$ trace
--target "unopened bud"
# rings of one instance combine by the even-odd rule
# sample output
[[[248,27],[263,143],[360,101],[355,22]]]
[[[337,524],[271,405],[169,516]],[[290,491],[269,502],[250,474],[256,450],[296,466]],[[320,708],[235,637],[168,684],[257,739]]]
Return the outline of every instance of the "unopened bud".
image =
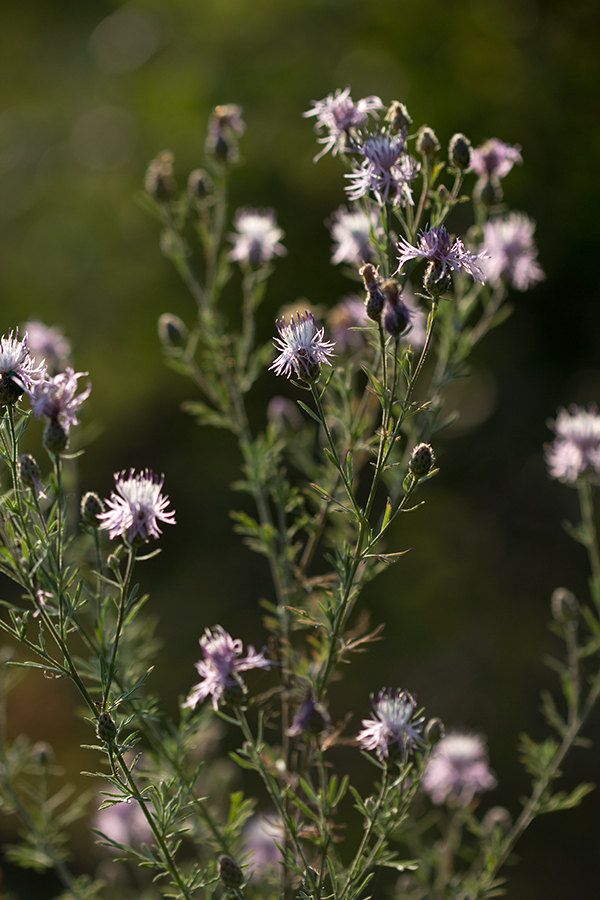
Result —
[[[29,454],[24,454],[19,459],[19,470],[21,481],[24,486],[32,489],[36,489],[40,482],[41,475],[39,465],[33,456]]]
[[[359,274],[362,276],[367,295],[365,303],[365,308],[367,316],[374,321],[379,321],[385,301],[385,296],[381,288],[381,282],[378,273],[377,268],[371,264],[366,264],[359,270]]]
[[[59,456],[66,448],[68,443],[68,432],[60,422],[56,418],[52,418],[47,421],[44,431],[42,441],[43,446],[48,452]]]
[[[96,734],[100,740],[108,744],[114,743],[117,733],[117,729],[114,721],[108,712],[102,712],[98,717],[96,727]]]
[[[561,587],[556,589],[553,593],[551,599],[551,609],[554,619],[561,624],[565,625],[575,621],[579,614],[580,608],[575,596],[571,591]]]
[[[187,184],[187,188],[189,196],[195,199],[203,199],[213,193],[214,189],[214,182],[208,173],[202,169],[195,169],[189,175]]]
[[[225,888],[232,890],[239,888],[244,882],[244,877],[243,872],[239,865],[229,856],[223,855],[218,859],[220,879]]]
[[[160,316],[158,322],[158,332],[159,338],[164,347],[168,349],[176,349],[185,347],[187,343],[189,334],[185,323],[178,317],[169,313],[165,313]]]
[[[144,182],[144,186],[147,193],[155,199],[162,202],[168,201],[176,193],[176,185],[173,176],[173,167],[174,155],[170,150],[166,150],[159,153],[156,158],[151,161],[147,169]]]
[[[433,158],[440,148],[440,144],[433,130],[427,126],[423,126],[420,130],[418,135],[416,147],[417,151],[418,152],[429,159]]]
[[[420,479],[429,474],[435,463],[435,457],[431,445],[424,443],[420,443],[414,447],[408,465],[409,471],[413,474],[415,478]]]
[[[411,322],[411,311],[402,300],[400,293],[400,287],[398,282],[393,279],[390,279],[382,283],[381,289],[386,299],[384,317],[384,325],[387,331],[391,336],[396,338],[403,334],[409,327]]]
[[[0,377],[0,406],[14,406],[23,394],[24,390],[14,379],[13,373],[3,373]]]
[[[486,206],[492,206],[498,203],[502,200],[503,194],[499,179],[491,177],[486,179],[480,179],[475,188],[475,199],[478,200]]]
[[[469,168],[471,157],[471,145],[469,140],[462,133],[457,133],[451,138],[448,150],[449,160],[451,165],[458,169],[463,170]]]
[[[32,751],[36,758],[38,763],[42,765],[46,765],[55,759],[55,754],[51,745],[44,741],[39,741],[34,744]]]
[[[389,122],[393,131],[399,132],[406,131],[411,126],[413,121],[409,114],[405,105],[398,101],[393,101],[390,105],[385,117],[385,121]]]
[[[96,493],[92,492],[88,492],[82,497],[80,510],[82,519],[84,523],[93,528],[98,528],[100,522],[99,518],[100,514],[104,512],[104,505]]]
[[[510,831],[512,825],[512,821],[509,811],[502,807],[498,806],[489,809],[483,818],[481,823],[482,829],[485,834],[491,835],[496,828],[499,828],[504,836]]]

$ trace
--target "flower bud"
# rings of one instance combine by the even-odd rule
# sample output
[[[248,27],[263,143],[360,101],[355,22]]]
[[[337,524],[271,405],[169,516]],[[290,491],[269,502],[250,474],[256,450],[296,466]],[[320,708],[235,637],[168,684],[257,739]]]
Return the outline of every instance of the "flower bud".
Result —
[[[427,265],[423,278],[423,288],[432,298],[436,299],[448,292],[452,286],[452,278],[450,270],[437,260],[431,260]]]
[[[381,282],[379,278],[377,268],[371,264],[366,264],[359,270],[359,274],[362,276],[367,296],[365,303],[365,308],[367,316],[374,321],[379,321],[385,301],[385,296],[381,289]]]
[[[32,751],[38,763],[44,766],[51,762],[55,759],[55,754],[51,745],[44,741],[40,741],[33,744]]]
[[[194,199],[203,199],[214,192],[214,182],[208,173],[202,169],[194,169],[188,177],[187,188],[189,196]]]
[[[26,487],[36,490],[40,482],[41,474],[39,466],[37,462],[33,456],[29,454],[24,454],[19,459],[19,473],[22,484]]]
[[[220,879],[224,887],[230,890],[234,890],[240,887],[244,882],[244,877],[243,872],[239,865],[229,856],[223,855],[218,859]]]
[[[429,159],[433,158],[440,148],[440,144],[433,130],[427,126],[423,126],[420,130],[417,139],[416,148],[419,153]]]
[[[434,717],[428,721],[424,731],[424,737],[430,747],[439,742],[445,735],[445,729],[442,720],[436,717]]]
[[[471,145],[469,140],[462,133],[457,133],[451,139],[449,145],[448,152],[450,164],[456,168],[462,170],[469,168],[471,157]]]
[[[15,381],[11,372],[3,373],[0,377],[0,406],[14,406],[18,401],[24,392],[23,388],[18,385]]]
[[[574,594],[568,590],[562,587],[556,589],[553,593],[551,599],[551,609],[554,619],[561,624],[565,625],[575,621],[579,615],[580,609],[579,605]]]
[[[114,721],[108,712],[99,713],[96,726],[96,734],[100,740],[108,744],[113,744],[117,734],[117,729]]]
[[[165,313],[160,316],[158,322],[158,333],[160,341],[166,349],[177,349],[185,347],[187,343],[189,334],[185,323],[178,317],[169,313]]]
[[[398,101],[392,101],[388,110],[385,116],[385,121],[389,122],[393,131],[398,132],[406,131],[411,126],[413,121],[409,114],[405,105]]]
[[[475,188],[475,199],[478,200],[486,206],[492,206],[498,203],[502,200],[503,192],[499,180],[493,177],[485,179],[480,179]]]
[[[166,150],[159,153],[156,158],[151,161],[148,167],[145,175],[144,186],[146,192],[156,200],[163,202],[169,201],[176,191],[176,185],[173,176],[173,167],[174,155],[170,150]]]
[[[98,516],[104,512],[104,505],[96,493],[92,492],[88,492],[82,497],[80,509],[82,519],[85,524],[93,528],[98,528],[100,523]]]
[[[428,475],[435,463],[435,457],[431,445],[424,443],[420,443],[414,447],[408,465],[409,470],[415,478],[420,479]]]
[[[317,736],[325,730],[331,723],[331,717],[327,711],[314,697],[311,689],[309,688],[303,701],[296,713],[292,725],[287,731],[288,736],[297,736],[306,733]]]
[[[390,279],[381,284],[381,289],[386,299],[384,317],[384,325],[389,334],[393,337],[397,338],[409,328],[411,321],[411,310],[403,303],[400,293],[400,285],[395,279]]]
[[[512,825],[512,821],[509,811],[502,807],[497,806],[488,810],[481,822],[482,829],[485,834],[491,835],[496,828],[499,828],[504,836],[510,831]]]
[[[68,443],[68,433],[62,424],[55,418],[49,418],[44,429],[42,443],[44,447],[48,452],[59,456],[66,448]]]

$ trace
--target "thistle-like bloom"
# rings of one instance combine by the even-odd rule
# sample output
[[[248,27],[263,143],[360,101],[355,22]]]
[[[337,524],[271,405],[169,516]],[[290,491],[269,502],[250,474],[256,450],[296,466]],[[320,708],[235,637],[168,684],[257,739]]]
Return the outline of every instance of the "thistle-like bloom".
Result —
[[[333,248],[331,263],[335,265],[345,262],[351,265],[361,265],[374,257],[374,251],[372,240],[372,235],[376,235],[381,232],[379,226],[379,218],[373,209],[368,214],[358,209],[349,209],[341,205],[338,210],[334,212],[328,226],[332,237],[336,244]]]
[[[451,732],[436,744],[427,766],[422,783],[424,790],[428,793],[435,804],[440,804],[450,801],[461,807],[469,805],[475,795],[491,790],[496,787],[497,781],[490,770],[487,749],[483,738],[479,735]]]
[[[50,327],[37,320],[30,320],[22,327],[27,336],[27,346],[36,363],[40,364],[45,361],[47,369],[55,373],[65,370],[65,364],[69,361],[71,354],[71,346],[61,330],[55,326]]]
[[[416,707],[416,697],[405,691],[397,690],[394,695],[390,688],[381,690],[376,702],[372,699],[374,710],[374,718],[362,720],[363,729],[357,736],[358,743],[364,750],[374,750],[381,761],[398,756],[404,761],[412,754],[417,747],[425,745],[422,735],[424,716],[413,719]]]
[[[229,234],[228,238],[235,244],[230,253],[230,259],[254,267],[264,265],[276,256],[285,256],[287,252],[286,248],[279,242],[284,236],[284,231],[277,226],[275,210],[269,209],[263,210],[248,208],[237,209],[234,219],[234,225],[238,232]]]
[[[350,95],[350,87],[343,90],[339,89],[322,100],[318,101],[311,101],[314,108],[303,113],[304,117],[316,116],[315,131],[320,133],[324,129],[328,130],[328,135],[318,138],[318,142],[324,144],[324,148],[313,158],[315,163],[331,149],[333,156],[345,149],[349,131],[365,126],[370,112],[377,119],[376,110],[382,109],[384,105],[379,97],[371,95],[354,103]]]
[[[274,339],[274,346],[281,352],[270,367],[278,375],[284,374],[289,378],[293,371],[299,379],[309,383],[315,382],[319,378],[321,365],[329,362],[329,358],[333,353],[334,343],[324,340],[324,327],[318,328],[311,312],[306,310],[303,314],[297,312],[297,321],[292,317],[288,326],[283,318],[276,323],[280,337]]]
[[[161,533],[158,523],[160,521],[169,524],[175,524],[175,511],[165,511],[169,503],[168,497],[161,494],[165,476],[158,477],[148,469],[136,474],[134,468],[114,475],[116,489],[106,501],[107,511],[99,514],[98,519],[101,528],[108,530],[110,539],[120,536],[130,545],[139,541],[147,541],[150,537],[158,538]]]
[[[486,278],[493,284],[507,283],[519,291],[525,291],[544,279],[545,275],[537,259],[537,250],[534,240],[535,223],[523,213],[515,212],[504,218],[494,218],[483,224],[484,242],[490,257],[482,262],[482,268]]]
[[[184,707],[194,708],[211,694],[213,710],[218,710],[220,701],[225,691],[235,694],[246,693],[246,688],[238,673],[255,668],[269,669],[273,663],[265,657],[265,650],[258,653],[250,644],[247,657],[241,657],[243,650],[242,639],[233,639],[222,626],[218,625],[211,629],[207,629],[199,641],[205,658],[194,665],[198,673],[204,680],[194,686],[184,703]]]
[[[583,475],[592,475],[596,480],[600,474],[600,419],[596,405],[590,405],[587,410],[573,404],[568,411],[560,408],[555,422],[550,421],[548,425],[555,432],[556,437],[552,444],[545,447],[545,457],[550,477],[572,485]]]
[[[19,341],[18,332],[10,330],[8,336],[3,336],[0,340],[0,405],[14,405],[25,391],[29,391],[38,380],[45,376],[45,367],[43,362],[37,364],[29,349],[27,335]]]
[[[358,329],[365,329],[372,325],[372,321],[367,315],[364,301],[356,295],[351,295],[344,298],[329,311],[327,318],[328,327],[336,347],[341,352],[345,351],[358,352],[366,347],[366,332]]]
[[[36,418],[43,416],[54,422],[59,422],[67,435],[71,427],[80,423],[77,414],[78,407],[89,397],[92,388],[91,383],[77,396],[78,379],[87,373],[80,372],[76,373],[71,367],[67,367],[65,371],[45,380],[36,382],[29,391],[33,413]]]
[[[488,254],[485,249],[475,255],[467,251],[461,240],[457,237],[453,242],[444,225],[435,228],[431,228],[421,232],[417,247],[412,246],[405,238],[401,238],[397,246],[399,251],[397,273],[409,259],[422,258],[439,264],[441,277],[445,274],[447,266],[457,271],[463,270],[481,284],[484,280],[484,274],[478,261],[486,258]]]
[[[380,204],[389,201],[402,206],[413,205],[412,191],[409,183],[416,178],[420,168],[420,164],[405,152],[406,145],[404,134],[393,136],[384,132],[378,132],[367,139],[359,151],[365,158],[355,171],[344,176],[353,182],[345,188],[351,200],[357,200],[371,191]]]
[[[477,148],[471,150],[471,160],[470,171],[475,171],[482,179],[502,179],[510,172],[514,164],[522,164],[521,147],[517,145],[511,146],[496,138],[492,138]]]

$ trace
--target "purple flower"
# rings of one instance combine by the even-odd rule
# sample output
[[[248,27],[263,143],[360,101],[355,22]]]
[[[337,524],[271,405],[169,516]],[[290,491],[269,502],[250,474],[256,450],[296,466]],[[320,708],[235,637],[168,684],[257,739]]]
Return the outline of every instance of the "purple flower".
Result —
[[[76,373],[71,367],[67,367],[65,372],[35,383],[29,391],[33,413],[36,418],[43,416],[55,422],[59,422],[67,435],[71,426],[79,424],[77,413],[78,407],[89,397],[92,388],[91,383],[77,396],[78,378],[88,374],[82,372]]]
[[[457,271],[464,270],[481,284],[484,280],[484,274],[477,261],[486,258],[487,254],[485,250],[476,255],[469,253],[460,239],[456,238],[453,243],[444,225],[435,228],[431,228],[421,232],[417,247],[412,246],[406,239],[401,238],[397,246],[400,252],[398,257],[399,263],[397,273],[408,260],[416,258],[425,258],[438,264],[441,269],[440,276],[444,276],[447,266]]]
[[[249,208],[238,209],[234,218],[234,224],[239,234],[229,234],[228,238],[235,244],[230,253],[230,259],[246,265],[257,266],[264,265],[276,256],[284,256],[288,253],[286,249],[279,241],[284,237],[284,233],[276,224],[276,215],[273,209],[262,210]]]
[[[280,848],[283,844],[285,837],[283,825],[279,816],[262,814],[252,817],[245,830],[246,843],[245,848],[249,856],[246,867],[247,872],[260,876],[275,868],[282,861],[282,853]]]
[[[489,767],[488,752],[483,738],[479,735],[451,732],[436,744],[427,766],[422,783],[424,789],[431,797],[435,804],[441,804],[451,799],[459,806],[467,806],[476,794],[491,790],[496,786],[497,782]]]
[[[295,737],[307,733],[317,736],[331,724],[331,717],[327,711],[315,698],[310,687],[307,691],[303,700],[297,711],[291,726],[287,731],[288,736]]]
[[[55,373],[62,371],[71,354],[71,345],[59,328],[55,327],[49,327],[37,320],[27,321],[22,327],[27,336],[28,348],[35,361],[39,364],[45,361],[47,367]]]
[[[297,313],[297,321],[292,317],[288,326],[283,318],[276,323],[280,337],[274,339],[274,346],[281,352],[270,367],[278,375],[284,374],[289,378],[294,370],[297,377],[309,383],[316,381],[319,377],[321,364],[330,362],[328,357],[332,355],[334,343],[324,340],[324,328],[318,328],[311,312],[306,310],[304,314]]]
[[[502,179],[509,173],[515,163],[522,164],[521,149],[520,145],[511,146],[496,138],[492,138],[477,148],[471,150],[471,160],[470,171],[475,171],[482,178],[486,180],[493,178]]]
[[[0,340],[0,405],[14,405],[25,391],[29,391],[37,381],[45,375],[45,366],[41,363],[36,363],[29,350],[27,334],[19,341],[18,330],[13,334],[12,329],[7,336],[3,336]]]
[[[217,710],[223,693],[228,690],[245,693],[246,687],[237,673],[255,668],[269,669],[273,663],[265,657],[265,650],[258,654],[252,645],[248,647],[248,656],[240,658],[243,651],[243,642],[239,639],[233,639],[219,624],[212,629],[207,629],[199,642],[205,658],[194,665],[204,680],[194,686],[182,706],[194,708],[210,694],[212,698],[213,710]]]
[[[321,101],[312,101],[314,109],[304,112],[303,117],[316,116],[315,131],[320,133],[324,129],[328,130],[328,135],[318,138],[318,142],[326,145],[314,158],[315,162],[331,150],[333,156],[344,149],[349,131],[364,126],[368,120],[368,112],[377,117],[375,110],[383,108],[383,103],[379,97],[372,95],[362,99],[355,103],[350,96],[350,87],[343,90],[337,89],[335,94],[330,94]]]
[[[364,301],[356,295],[351,295],[343,299],[329,311],[327,319],[328,327],[337,349],[341,352],[345,351],[358,352],[366,347],[366,331],[354,329],[368,328],[372,325],[372,321],[367,315]]]
[[[420,167],[418,162],[405,153],[405,139],[403,134],[393,136],[380,131],[365,140],[364,145],[357,151],[366,158],[355,171],[344,176],[355,183],[346,187],[349,198],[356,201],[371,190],[380,204],[389,201],[403,206],[413,204],[412,191],[409,183],[416,178]]]
[[[357,736],[358,743],[364,750],[375,750],[380,761],[398,755],[404,761],[419,746],[425,745],[422,735],[423,716],[413,720],[417,698],[406,691],[397,690],[394,696],[391,688],[380,690],[377,702],[372,699],[374,710],[374,718],[362,720],[363,729]]]
[[[368,213],[358,209],[351,209],[341,206],[332,216],[331,221],[328,225],[331,235],[336,244],[333,249],[332,264],[336,265],[346,261],[351,265],[360,265],[374,257],[374,250],[372,242],[372,235],[380,234],[379,217],[373,210]]]
[[[596,477],[600,475],[600,419],[596,405],[590,405],[587,411],[573,404],[569,410],[560,409],[555,422],[549,422],[549,427],[555,432],[556,437],[552,444],[545,447],[545,457],[550,477],[564,482],[573,484],[582,476],[589,473]]]
[[[537,260],[537,250],[533,237],[535,223],[523,213],[515,212],[504,218],[494,218],[483,224],[484,242],[490,257],[482,262],[482,268],[486,278],[493,284],[507,282],[517,290],[524,291],[535,285],[545,277],[544,273]]]
[[[138,541],[147,541],[149,537],[158,538],[161,532],[157,521],[175,525],[175,511],[165,512],[170,500],[161,493],[165,476],[158,477],[148,469],[136,474],[134,468],[114,475],[116,489],[106,501],[107,511],[99,514],[100,527],[108,530],[111,540],[120,535],[130,545]]]

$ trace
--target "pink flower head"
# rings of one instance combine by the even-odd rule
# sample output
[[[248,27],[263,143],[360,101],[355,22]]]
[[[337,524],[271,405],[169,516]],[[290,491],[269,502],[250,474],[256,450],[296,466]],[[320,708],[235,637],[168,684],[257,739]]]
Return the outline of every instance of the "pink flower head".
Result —
[[[556,437],[552,444],[545,446],[545,457],[550,477],[568,483],[575,484],[580,477],[590,474],[596,479],[600,474],[600,419],[596,405],[590,405],[587,410],[573,404],[568,411],[560,408],[555,422],[549,422],[549,427],[555,432]]]
[[[262,210],[249,208],[237,209],[234,219],[234,225],[237,230],[237,234],[232,233],[227,236],[235,245],[230,253],[230,259],[254,267],[264,265],[276,256],[285,256],[288,250],[279,242],[284,236],[284,232],[276,225],[276,215],[273,209],[266,209]]]
[[[456,238],[453,243],[447,229],[443,225],[435,228],[431,228],[421,232],[417,247],[412,246],[405,238],[401,238],[397,246],[399,251],[397,273],[409,259],[422,258],[439,263],[444,275],[447,266],[457,271],[464,270],[478,282],[483,283],[484,275],[478,261],[485,259],[488,255],[485,249],[476,255],[468,252],[460,239]]]
[[[273,814],[269,815],[260,814],[253,817],[249,822],[244,832],[246,841],[245,849],[249,856],[245,869],[259,878],[273,870],[282,860],[281,848],[285,839],[285,833],[281,819],[278,815]]]
[[[311,101],[314,108],[303,113],[304,117],[316,116],[315,131],[320,132],[325,128],[328,132],[326,136],[318,138],[318,142],[324,144],[324,148],[314,158],[315,162],[331,150],[333,155],[344,150],[348,134],[352,130],[363,127],[368,122],[368,112],[377,117],[375,110],[383,108],[383,103],[379,97],[372,95],[362,99],[355,104],[350,95],[350,89],[348,86],[345,90],[337,89],[335,94],[330,94],[321,101]]]
[[[18,330],[13,333],[12,329],[7,336],[3,336],[0,340],[0,405],[12,405],[17,402],[24,392],[29,391],[37,381],[45,376],[45,367],[43,362],[37,363],[29,350],[27,334],[19,341]]]
[[[29,391],[34,417],[39,418],[44,415],[48,419],[60,422],[67,434],[71,426],[79,424],[77,413],[78,407],[89,397],[92,388],[91,383],[77,396],[78,379],[87,373],[80,372],[76,373],[71,367],[67,367],[65,371],[49,378],[35,382]]]
[[[489,767],[488,755],[484,740],[480,735],[451,732],[436,744],[426,769],[422,784],[424,789],[431,797],[435,804],[441,804],[451,799],[459,806],[467,806],[476,794],[491,790],[496,786],[497,782]]]
[[[71,345],[59,328],[47,326],[39,320],[30,320],[22,326],[27,335],[29,350],[37,363],[45,362],[48,369],[56,373],[63,370],[65,363],[70,359],[71,351]]]
[[[405,138],[403,134],[394,136],[381,131],[369,137],[357,152],[366,157],[355,171],[344,176],[354,183],[347,185],[346,191],[351,200],[357,200],[371,191],[379,203],[391,202],[402,206],[413,205],[412,191],[410,184],[418,175],[420,164],[405,152]]]
[[[391,689],[382,689],[376,702],[372,699],[374,710],[373,718],[362,720],[363,729],[357,736],[358,743],[364,750],[374,750],[381,761],[398,755],[404,762],[418,746],[424,746],[422,735],[423,716],[413,719],[416,707],[416,697],[405,691],[397,690],[394,695]]]
[[[521,147],[517,145],[511,146],[496,138],[492,138],[477,148],[471,150],[471,161],[470,170],[476,172],[483,179],[502,179],[509,173],[515,163],[522,164]]]
[[[537,259],[537,249],[533,238],[535,223],[523,213],[514,212],[504,218],[493,218],[483,224],[484,243],[488,253],[488,258],[483,260],[482,268],[486,278],[493,284],[505,282],[520,291],[525,291],[545,278],[544,273]]]
[[[136,474],[133,468],[128,473],[124,471],[114,475],[116,489],[106,501],[108,510],[98,515],[100,527],[108,530],[110,539],[120,536],[130,545],[138,541],[147,541],[149,537],[158,538],[161,532],[157,521],[175,525],[175,511],[165,512],[170,500],[161,494],[165,476],[158,477],[148,469]]]
[[[324,327],[318,328],[310,310],[303,313],[297,313],[297,320],[293,316],[287,326],[283,318],[276,323],[280,337],[274,340],[274,346],[281,352],[270,367],[278,375],[284,374],[289,378],[294,370],[297,377],[308,382],[313,382],[319,378],[321,364],[329,362],[329,358],[333,353],[334,343],[324,340]]]
[[[217,710],[223,694],[226,690],[245,693],[247,689],[237,673],[255,668],[269,669],[273,663],[265,657],[265,651],[257,652],[253,646],[249,646],[247,657],[241,657],[243,646],[241,639],[233,639],[222,626],[218,625],[211,629],[207,629],[199,642],[205,658],[194,665],[204,680],[195,685],[182,706],[193,708],[211,694],[213,709]]]
[[[358,209],[351,209],[341,206],[332,216],[331,221],[328,225],[332,237],[336,244],[333,248],[332,264],[336,265],[345,262],[351,265],[361,265],[373,258],[374,254],[372,235],[380,235],[379,216],[372,210],[368,213]]]

